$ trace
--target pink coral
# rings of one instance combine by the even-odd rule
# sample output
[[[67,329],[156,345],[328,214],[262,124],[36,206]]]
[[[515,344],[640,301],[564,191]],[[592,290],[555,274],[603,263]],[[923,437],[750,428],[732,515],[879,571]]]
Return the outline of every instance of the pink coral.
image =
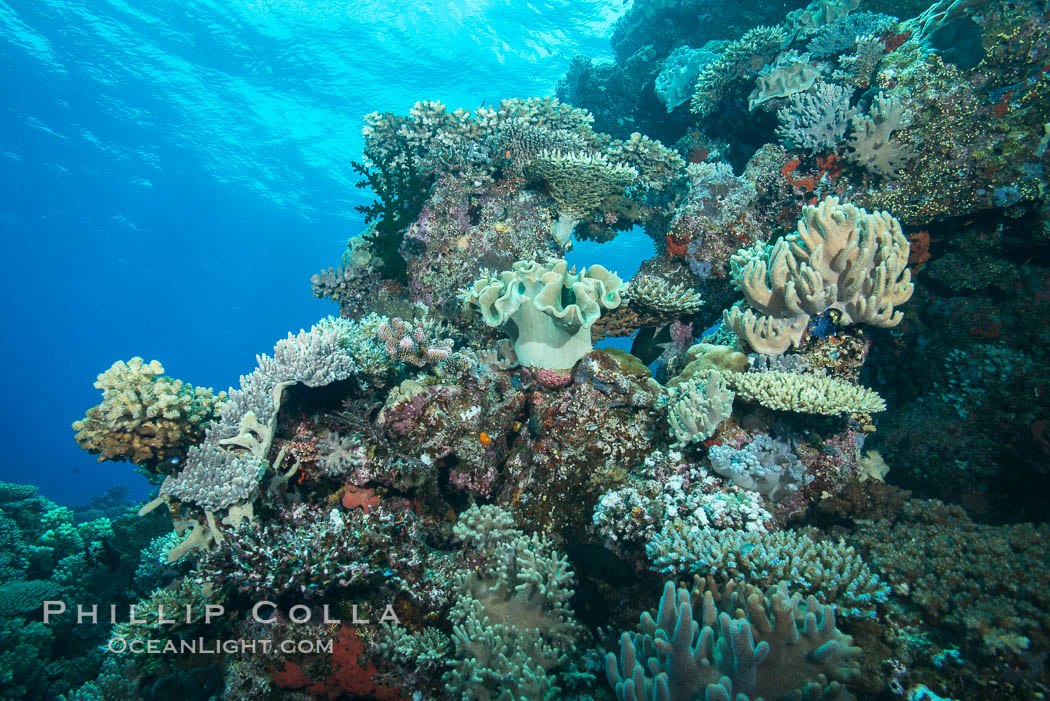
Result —
[[[552,389],[558,389],[568,386],[572,381],[572,375],[542,368],[537,368],[532,371],[533,377],[543,386]]]

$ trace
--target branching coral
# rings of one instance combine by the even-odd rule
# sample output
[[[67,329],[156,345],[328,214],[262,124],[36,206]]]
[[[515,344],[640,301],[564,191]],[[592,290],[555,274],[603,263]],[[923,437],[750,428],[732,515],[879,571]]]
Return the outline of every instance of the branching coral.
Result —
[[[566,559],[553,551],[549,543],[537,536],[525,536],[515,529],[508,528],[509,514],[488,509],[484,514],[475,506],[466,512],[457,525],[457,536],[488,551],[484,569],[459,575],[456,580],[459,594],[452,609],[454,653],[453,669],[446,675],[447,690],[463,701],[491,699],[527,699],[556,697],[560,690],[558,673],[564,671],[580,631],[567,602],[573,595],[573,574]],[[483,527],[486,533],[475,535],[470,533],[472,525]]]
[[[759,353],[781,354],[791,345],[799,346],[811,317],[831,309],[838,311],[838,322],[844,324],[864,323],[882,327],[896,326],[904,315],[895,308],[910,298],[914,287],[907,267],[909,244],[897,220],[886,212],[869,213],[852,205],[840,204],[837,197],[828,197],[817,206],[806,206],[797,231],[771,244],[760,244],[738,252],[731,261],[734,286],[744,293],[749,308],[736,307],[724,313],[724,323]]]
[[[771,59],[780,49],[786,37],[786,31],[780,26],[759,26],[750,30],[739,39],[731,43],[717,58],[703,67],[698,74],[695,91],[690,104],[691,111],[702,118],[712,113],[733,81],[754,73]]]
[[[873,390],[835,378],[794,372],[769,371],[765,372],[727,373],[727,381],[741,399],[757,403],[772,409],[802,413],[833,415],[849,413],[866,413],[884,411],[886,407],[884,400]]]
[[[705,440],[711,436],[720,424],[730,416],[735,395],[727,387],[723,376],[716,370],[711,369],[704,376],[696,376],[692,380],[678,384],[675,388],[673,397],[668,405],[668,419],[671,429],[671,434],[675,439],[675,445],[680,447],[688,444]]]
[[[266,523],[245,521],[213,551],[201,555],[198,580],[253,595],[273,597],[289,592],[318,597],[361,583],[378,574],[395,571],[402,578],[423,567],[422,530],[417,518],[409,512],[396,513],[381,507],[366,512],[359,509],[346,512],[299,504]]]
[[[401,319],[395,318],[378,325],[377,335],[383,342],[387,354],[401,362],[408,363],[417,367],[422,367],[428,364],[435,364],[450,356],[453,340],[437,338],[422,324],[414,325]]]
[[[524,365],[562,371],[572,367],[592,348],[590,328],[601,314],[602,309],[613,309],[621,304],[620,289],[624,286],[619,277],[598,265],[577,272],[569,269],[566,261],[553,259],[544,264],[528,261],[516,262],[511,270],[477,282],[463,294],[463,304],[476,308],[488,326],[502,326],[513,340],[519,361]]]
[[[854,549],[843,541],[818,541],[801,531],[719,530],[711,528],[686,528],[678,524],[668,524],[653,537],[645,550],[658,572],[679,577],[695,574],[721,581],[735,580],[749,585],[767,587],[784,580],[795,591],[816,597],[822,603],[833,604],[841,615],[874,617],[876,604],[887,601],[890,588],[878,578]]]
[[[662,314],[682,315],[694,313],[703,305],[703,298],[699,293],[679,283],[670,282],[657,276],[643,274],[636,276],[630,280],[622,294],[623,299],[628,303],[637,305]]]
[[[787,102],[777,113],[779,124],[776,133],[786,143],[797,148],[808,148],[812,154],[822,149],[834,147],[843,138],[854,110],[849,107],[853,89],[829,83],[820,82],[812,92],[801,92],[791,95]]]
[[[73,423],[77,441],[81,448],[99,456],[98,460],[130,461],[149,468],[161,461],[183,457],[188,447],[201,440],[205,426],[213,417],[226,396],[224,391],[215,396],[210,388],[198,388],[163,375],[164,369],[156,359],[147,364],[138,356],[127,362],[119,361],[99,376],[94,386],[104,392],[102,404],[88,410],[84,419]]]
[[[852,646],[852,638],[836,629],[834,607],[821,605],[811,596],[804,605],[800,594],[790,594],[785,582],[764,594],[756,587],[729,582],[722,591],[709,582],[698,582],[692,591],[667,581],[656,614],[643,613],[637,633],[622,633],[619,658],[612,652],[606,658],[606,673],[620,701],[692,701],[701,697],[710,701],[757,698],[781,698],[793,693],[810,698],[851,698],[838,681],[828,682],[828,677],[844,681],[858,675],[860,649]],[[700,620],[694,618],[693,607],[699,605]]]

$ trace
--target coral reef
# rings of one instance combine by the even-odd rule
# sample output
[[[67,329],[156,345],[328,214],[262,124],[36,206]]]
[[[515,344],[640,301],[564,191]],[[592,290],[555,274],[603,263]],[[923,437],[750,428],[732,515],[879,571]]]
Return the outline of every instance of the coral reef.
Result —
[[[187,449],[203,438],[203,427],[213,418],[226,397],[224,392],[214,395],[210,388],[199,388],[165,376],[163,367],[156,359],[147,364],[138,356],[127,362],[119,361],[98,376],[95,387],[103,391],[103,403],[88,410],[84,419],[74,422],[73,426],[78,444],[89,453],[99,455],[98,460],[130,461],[152,472],[165,471],[157,463],[183,457]]]
[[[699,581],[691,590],[667,581],[656,614],[643,613],[637,633],[622,634],[619,657],[612,653],[607,656],[606,671],[620,701],[632,699],[712,699],[779,697],[792,693],[817,694],[819,698],[849,698],[839,681],[856,675],[860,650],[852,645],[852,639],[836,629],[834,607],[819,605],[812,596],[804,603],[800,594],[790,594],[785,583],[763,594],[759,588],[730,582],[721,590],[709,582]],[[694,618],[693,607],[699,606],[699,620]]]
[[[560,370],[571,369],[591,348],[591,327],[605,309],[613,309],[621,304],[619,289],[624,285],[619,277],[598,265],[577,272],[568,269],[566,261],[553,259],[545,264],[524,261],[516,263],[512,270],[478,281],[463,294],[463,305],[476,307],[488,326],[502,326],[512,338],[518,358],[523,364],[541,368]],[[564,304],[564,291],[571,291],[574,303]]]
[[[280,341],[224,396],[171,380],[157,363],[118,363],[98,378],[104,401],[75,426],[81,447],[106,459],[132,461],[155,479],[156,498],[136,509],[117,491],[77,511],[56,507],[23,486],[0,484],[1,696],[13,698],[125,698],[624,699],[1039,698],[1049,683],[1045,493],[1050,486],[1046,346],[1050,339],[1050,208],[1047,197],[1050,31],[1044,2],[871,0],[712,3],[695,0],[635,0],[612,30],[611,62],[574,57],[554,97],[515,98],[469,110],[419,101],[406,114],[374,113],[365,117],[363,160],[353,167],[376,196],[338,263],[311,279],[314,294],[339,304],[339,314]],[[315,641],[330,646],[323,655],[296,648],[253,654],[131,656],[101,664],[106,634],[174,641]],[[38,620],[44,596],[69,603],[108,601],[149,610],[141,620],[76,629],[69,614],[50,628]],[[638,268],[628,283],[600,264],[576,270],[564,258],[575,240],[594,263],[612,246]],[[225,606],[228,620],[211,626],[192,613],[169,626],[158,608]],[[278,607],[270,624],[253,623],[250,606],[264,598]],[[655,244],[649,259],[622,245],[640,232]],[[638,617],[662,582],[659,607]]]

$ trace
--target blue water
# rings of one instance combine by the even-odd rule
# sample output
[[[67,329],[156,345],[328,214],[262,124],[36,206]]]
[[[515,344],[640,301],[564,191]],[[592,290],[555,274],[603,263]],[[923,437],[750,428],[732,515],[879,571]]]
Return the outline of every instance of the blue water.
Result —
[[[26,0],[0,3],[0,228],[3,232],[3,376],[1,480],[36,482],[44,494],[62,503],[81,503],[113,484],[130,484],[136,497],[146,494],[148,485],[125,464],[98,463],[78,449],[69,426],[101,398],[93,379],[116,360],[139,356],[162,361],[168,375],[223,390],[254,366],[256,353],[269,352],[275,340],[336,309],[310,296],[309,276],[337,262],[347,238],[363,228],[354,206],[371,199],[356,188],[349,162],[360,157],[362,115],[375,110],[406,112],[417,99],[437,99],[453,107],[471,108],[508,98],[550,94],[575,53],[607,58],[611,26],[626,9],[623,0],[573,0],[437,2],[218,2]],[[649,256],[644,237],[635,235],[642,252],[624,253],[630,242],[618,240],[609,265],[627,275],[629,263]]]

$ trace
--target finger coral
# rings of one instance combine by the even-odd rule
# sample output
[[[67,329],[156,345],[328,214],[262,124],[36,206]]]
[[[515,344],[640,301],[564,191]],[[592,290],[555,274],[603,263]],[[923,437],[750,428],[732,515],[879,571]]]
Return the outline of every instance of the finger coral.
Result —
[[[744,294],[747,304],[724,312],[724,322],[757,352],[774,355],[800,344],[811,317],[832,309],[838,313],[838,324],[865,324],[891,328],[899,324],[904,315],[895,307],[909,300],[914,288],[908,268],[909,244],[898,221],[886,212],[869,213],[850,204],[840,204],[838,197],[828,197],[817,206],[806,206],[796,231],[772,244],[761,244],[739,251],[731,260],[733,284]]]
[[[104,392],[102,404],[88,410],[84,419],[73,423],[77,441],[81,448],[99,456],[98,460],[129,461],[149,468],[161,461],[184,456],[188,447],[201,440],[205,425],[211,420],[226,397],[224,391],[215,396],[210,388],[199,388],[163,375],[164,369],[156,359],[147,364],[138,356],[127,362],[119,361],[99,376],[94,386]]]
[[[656,613],[643,612],[637,633],[622,633],[619,656],[610,652],[606,658],[606,673],[620,701],[691,701],[705,697],[709,701],[734,699],[798,697],[852,699],[841,683],[859,674],[859,648],[852,646],[852,638],[836,629],[834,607],[820,604],[811,596],[803,604],[802,595],[790,593],[785,582],[763,594],[757,587],[730,582],[720,591],[711,581],[700,582],[691,590],[667,581]],[[699,621],[693,615],[694,605],[699,607]]]
[[[723,376],[716,370],[712,369],[702,376],[676,386],[674,397],[668,405],[668,421],[677,447],[705,440],[713,435],[718,426],[730,416],[735,395],[727,387]]]

